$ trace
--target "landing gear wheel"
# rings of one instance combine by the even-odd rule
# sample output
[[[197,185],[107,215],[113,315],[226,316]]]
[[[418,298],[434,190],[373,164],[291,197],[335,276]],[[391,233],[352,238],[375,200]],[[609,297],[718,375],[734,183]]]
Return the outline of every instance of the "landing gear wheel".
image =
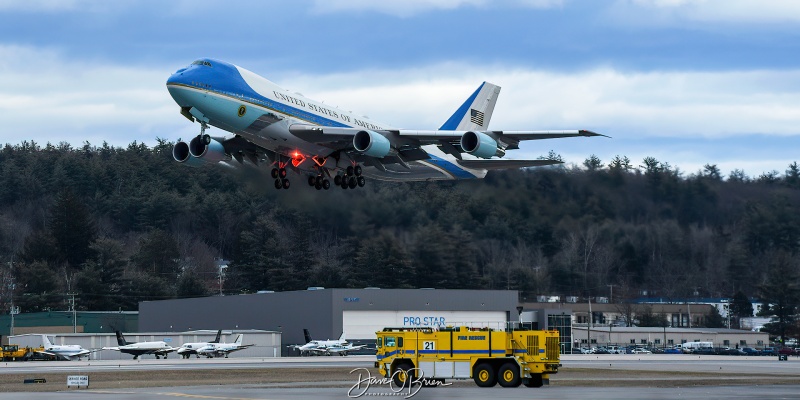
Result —
[[[361,176],[362,174],[362,170],[361,166],[357,165],[354,168],[354,174],[357,176]]]
[[[354,175],[354,167],[352,166],[348,166],[346,169],[346,175],[350,176]]]
[[[497,382],[497,378],[495,374],[494,370],[490,364],[485,363],[481,363],[476,366],[474,371],[473,378],[475,383],[480,387],[491,387],[495,386]]]
[[[365,178],[362,176],[358,176],[357,179],[357,185],[360,187],[364,187],[366,182]]]
[[[324,179],[322,175],[318,175],[316,178],[315,184],[319,184],[320,185],[322,184],[322,180]]]
[[[211,139],[210,135],[202,135],[202,142],[207,145],[209,145],[211,143]]]
[[[317,190],[321,190],[322,186],[321,184],[315,182],[314,187]]]
[[[281,179],[275,179],[274,184],[276,189],[281,189],[282,187],[282,183]]]
[[[334,178],[334,183],[336,186],[340,186],[342,181],[342,177],[340,175],[336,175]]]
[[[498,372],[498,380],[499,384],[503,387],[517,387],[521,384],[521,380],[519,368],[517,365],[511,363],[507,363],[502,365]]]
[[[278,177],[279,172],[277,168],[273,168],[271,171],[271,175],[273,179],[277,179]]]
[[[355,177],[350,177],[348,180],[348,185],[350,189],[355,189],[357,186],[357,181]]]
[[[341,182],[340,187],[343,189],[348,189],[348,184],[346,179],[342,179]]]
[[[308,182],[309,186],[314,186],[316,182],[316,178],[313,176],[309,176],[308,178]]]
[[[284,178],[283,180],[282,178],[282,185],[283,189],[289,189],[290,187],[290,182],[289,180]]]
[[[330,181],[328,179],[324,179],[322,183],[322,187],[324,190],[328,190],[331,186]]]
[[[279,171],[279,175],[281,179],[286,178],[287,174],[287,170],[284,168],[280,168]]]
[[[414,372],[412,371],[413,367],[411,364],[405,363],[399,363],[395,369],[392,375],[393,382],[397,388],[402,388],[409,387],[410,382],[414,381]]]
[[[542,374],[531,374],[531,376],[525,383],[524,381],[524,386],[534,388],[542,387],[543,385],[543,381]]]

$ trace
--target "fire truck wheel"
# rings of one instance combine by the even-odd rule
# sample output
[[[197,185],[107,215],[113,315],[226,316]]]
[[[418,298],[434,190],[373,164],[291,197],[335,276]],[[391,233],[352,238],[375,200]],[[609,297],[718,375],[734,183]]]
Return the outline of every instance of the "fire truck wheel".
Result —
[[[475,383],[480,387],[493,387],[497,382],[497,378],[495,374],[494,370],[490,364],[485,363],[481,363],[476,366],[473,375]]]
[[[541,374],[531,374],[531,377],[523,384],[527,387],[533,387],[537,388],[543,386],[543,379]]]
[[[410,382],[414,380],[413,371],[412,372],[413,366],[408,363],[400,363],[396,367],[392,376],[393,381],[395,385],[399,388],[409,387]]]
[[[512,363],[505,363],[500,367],[498,374],[498,380],[499,384],[503,387],[518,387],[521,383],[521,379],[518,366]]]

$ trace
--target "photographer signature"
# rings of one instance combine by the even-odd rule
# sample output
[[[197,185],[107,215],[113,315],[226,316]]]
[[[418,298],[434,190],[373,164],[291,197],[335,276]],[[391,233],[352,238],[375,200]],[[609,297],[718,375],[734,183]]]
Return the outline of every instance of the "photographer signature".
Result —
[[[414,379],[408,379],[399,387],[395,385],[393,378],[398,374],[404,371],[397,370],[390,377],[373,377],[369,369],[365,368],[357,368],[350,371],[351,374],[359,370],[358,381],[348,391],[348,398],[358,398],[364,396],[404,396],[403,398],[407,399],[416,395],[423,386],[449,386],[453,383],[445,383],[441,380],[429,379],[424,378],[424,372],[418,368],[414,368],[406,371]],[[391,392],[389,393],[367,393],[372,385],[384,386],[388,386]]]

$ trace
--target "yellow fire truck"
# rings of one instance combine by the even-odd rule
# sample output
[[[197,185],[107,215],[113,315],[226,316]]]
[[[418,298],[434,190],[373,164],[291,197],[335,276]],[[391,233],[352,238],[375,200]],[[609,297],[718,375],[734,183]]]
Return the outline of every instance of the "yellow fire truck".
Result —
[[[401,387],[420,379],[443,381],[447,379],[473,379],[478,386],[491,387],[498,383],[504,387],[517,387],[522,384],[528,387],[539,387],[549,383],[549,375],[557,372],[560,365],[558,331],[550,331],[515,329],[505,330],[459,326],[442,328],[386,328],[377,333],[377,361],[375,365],[383,377],[392,379],[396,386]]]

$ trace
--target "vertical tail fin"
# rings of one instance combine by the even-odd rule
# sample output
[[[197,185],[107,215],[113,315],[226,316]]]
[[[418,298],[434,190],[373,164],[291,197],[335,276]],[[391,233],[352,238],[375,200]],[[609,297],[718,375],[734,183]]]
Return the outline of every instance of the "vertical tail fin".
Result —
[[[346,339],[346,335],[344,331],[343,331],[339,339],[339,341],[345,341]]]
[[[308,343],[312,341],[312,338],[308,329],[303,329],[305,340],[306,342],[304,343]]]
[[[501,87],[484,81],[479,88],[467,99],[445,123],[441,126],[440,130],[477,131],[488,131],[488,127]]]
[[[243,334],[239,334],[241,335],[238,335],[236,340],[235,343],[237,345],[241,345],[243,341]]]
[[[219,343],[221,336],[221,330],[218,330],[216,337],[213,341],[209,342],[212,343]]]
[[[48,335],[41,335],[42,337],[43,346],[46,348],[52,347],[52,344],[47,336]]]
[[[118,345],[120,346],[124,346],[129,344],[124,338],[124,337],[120,331],[115,331],[117,339]]]

